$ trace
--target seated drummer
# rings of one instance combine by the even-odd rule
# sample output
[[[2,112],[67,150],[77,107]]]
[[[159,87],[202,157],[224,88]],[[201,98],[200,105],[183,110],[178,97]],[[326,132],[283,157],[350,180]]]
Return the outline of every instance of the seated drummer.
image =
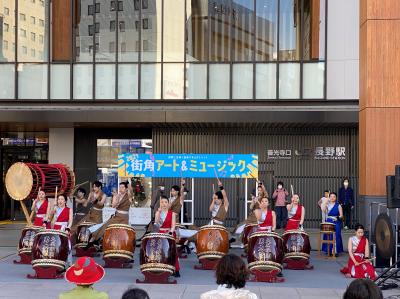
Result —
[[[275,212],[271,209],[269,205],[269,201],[267,197],[263,197],[261,200],[260,205],[260,209],[258,209],[254,211],[258,222],[259,224],[259,228],[260,230],[264,230],[272,232],[275,231],[276,227],[276,216]]]
[[[56,205],[50,212],[48,219],[48,221],[44,221],[43,226],[46,226],[48,228],[52,228],[58,230],[66,231],[70,231],[70,228],[72,224],[73,219],[73,215],[72,210],[66,206],[67,199],[65,195],[62,194],[57,197],[57,201]]]
[[[169,201],[166,196],[162,195],[160,198],[160,207],[155,215],[155,227],[159,226],[159,232],[169,234],[176,238],[175,228],[176,226],[176,213],[169,209]],[[180,277],[180,267],[177,253],[175,264],[175,272],[174,277]]]
[[[213,224],[223,225],[226,218],[229,206],[229,201],[225,190],[220,180],[218,178],[218,184],[220,191],[215,192],[212,198],[212,201],[210,205],[209,210],[212,214],[212,218],[210,223]]]
[[[300,205],[300,201],[299,196],[298,194],[293,194],[291,201],[291,202],[292,203],[287,205],[288,215],[288,219],[285,231],[291,230],[295,230],[299,229],[303,230],[303,226],[305,215],[305,210],[304,206]]]
[[[185,194],[185,181],[182,177],[181,182],[181,186],[174,185],[172,186],[170,191],[169,206],[169,210],[170,210],[175,213],[176,217],[176,223],[180,223],[179,215],[184,202]]]
[[[90,209],[92,205],[92,203],[90,203],[88,198],[86,198],[86,190],[83,188],[78,188],[77,191],[75,198],[74,196],[75,206],[75,211],[74,216],[73,225],[76,224],[81,220],[88,214]]]
[[[89,228],[92,233],[91,242],[97,241],[102,238],[107,227],[112,224],[122,224],[129,225],[129,210],[132,200],[132,193],[128,182],[121,182],[119,185],[119,192],[113,195],[112,204],[112,208],[116,208],[115,214],[107,221],[99,226],[100,225],[96,225]]]
[[[42,226],[44,221],[47,221],[48,217],[47,217],[50,213],[52,206],[49,202],[44,191],[39,191],[37,196],[35,200],[33,201],[32,206],[32,211],[30,216],[31,220],[35,226]]]

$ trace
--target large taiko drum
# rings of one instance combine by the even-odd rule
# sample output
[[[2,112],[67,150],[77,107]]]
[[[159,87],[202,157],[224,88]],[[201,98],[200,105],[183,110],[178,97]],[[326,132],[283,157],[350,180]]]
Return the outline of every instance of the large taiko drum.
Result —
[[[118,259],[123,258],[121,259],[132,260],[134,254],[136,242],[136,233],[134,229],[130,225],[120,224],[111,224],[106,228],[103,239],[103,251],[104,253],[103,258],[114,259],[114,258]]]
[[[242,238],[242,242],[245,248],[247,248],[248,244],[249,237],[252,233],[257,231],[259,226],[257,225],[259,224],[246,224],[246,225],[243,231]]]
[[[290,260],[297,261],[305,260],[309,261],[311,248],[308,234],[306,232],[299,230],[289,230],[284,233],[282,237],[285,246],[285,250],[284,261]]]
[[[174,237],[167,234],[161,233],[150,233],[145,235],[142,239],[140,253],[140,268],[143,273],[147,272],[158,273],[163,273],[167,272],[171,274],[175,271],[176,251],[176,246]]]
[[[281,272],[282,268],[282,264],[284,256],[284,252],[283,241],[281,237],[277,234],[273,232],[261,231],[252,233],[249,237],[248,250],[248,267],[249,271],[256,270],[267,272],[275,270]]]
[[[5,183],[9,196],[16,200],[23,200],[27,198],[36,198],[39,191],[40,190],[44,191],[47,196],[54,196],[56,186],[58,190],[58,194],[64,194],[68,196],[75,186],[75,177],[73,171],[68,166],[61,164],[38,164],[17,162],[8,169],[5,180]]]
[[[22,229],[21,234],[21,235],[18,246],[18,254],[24,254],[31,255],[32,251],[32,247],[34,242],[34,239],[36,235],[39,230],[43,229],[43,227],[35,226],[27,226]]]
[[[229,249],[229,234],[226,228],[220,225],[206,225],[201,227],[197,234],[196,249],[199,260],[205,259],[212,260],[219,259],[228,253]]]
[[[325,222],[323,222],[320,224],[320,228],[321,232],[335,232],[335,227],[337,226],[333,223]]]
[[[36,234],[32,248],[32,266],[35,270],[36,267],[45,268],[50,268],[48,267],[56,268],[61,271],[65,269],[69,251],[69,245],[68,234],[59,230],[48,229],[37,232]]]
[[[89,242],[91,233],[90,234],[89,227],[90,227],[96,224],[97,223],[89,222],[83,222],[78,226],[76,235],[75,244],[75,248],[86,248]]]

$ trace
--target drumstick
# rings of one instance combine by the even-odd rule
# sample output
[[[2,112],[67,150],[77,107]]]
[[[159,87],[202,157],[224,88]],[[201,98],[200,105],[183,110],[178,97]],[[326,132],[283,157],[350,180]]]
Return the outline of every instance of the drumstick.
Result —
[[[35,211],[35,207],[33,207],[35,206],[31,207],[31,213],[29,219],[30,217],[30,221],[31,220]],[[39,187],[39,192],[38,190],[37,196],[35,200],[38,199],[38,196],[41,190],[41,187]]]
[[[214,195],[215,193],[215,186],[216,185],[212,184],[213,192]]]
[[[218,181],[219,179],[216,169],[214,167],[214,172],[217,179]]]
[[[358,264],[362,264],[365,263],[370,262],[376,259],[376,257],[374,257],[370,259],[367,259],[363,261],[360,263]]]
[[[292,183],[291,185],[291,189],[292,197],[294,195],[294,191]]]

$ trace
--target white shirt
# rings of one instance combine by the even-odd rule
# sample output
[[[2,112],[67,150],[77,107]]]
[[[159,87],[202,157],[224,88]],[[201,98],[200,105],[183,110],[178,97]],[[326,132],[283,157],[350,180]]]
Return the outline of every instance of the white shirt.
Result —
[[[226,285],[219,285],[217,289],[217,290],[208,291],[208,292],[201,294],[200,299],[258,299],[257,295],[247,290],[243,289],[227,288]]]

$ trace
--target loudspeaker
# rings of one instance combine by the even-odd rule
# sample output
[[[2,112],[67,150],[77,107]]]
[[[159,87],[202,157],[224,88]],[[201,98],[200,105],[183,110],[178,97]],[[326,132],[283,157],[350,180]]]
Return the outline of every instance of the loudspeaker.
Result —
[[[391,209],[396,208],[400,208],[400,195],[398,196],[395,194],[398,192],[400,193],[400,175],[398,176],[386,176],[386,181],[387,201],[387,208]],[[397,175],[398,166],[396,166],[396,173]],[[399,170],[400,172],[400,168],[399,166]]]

